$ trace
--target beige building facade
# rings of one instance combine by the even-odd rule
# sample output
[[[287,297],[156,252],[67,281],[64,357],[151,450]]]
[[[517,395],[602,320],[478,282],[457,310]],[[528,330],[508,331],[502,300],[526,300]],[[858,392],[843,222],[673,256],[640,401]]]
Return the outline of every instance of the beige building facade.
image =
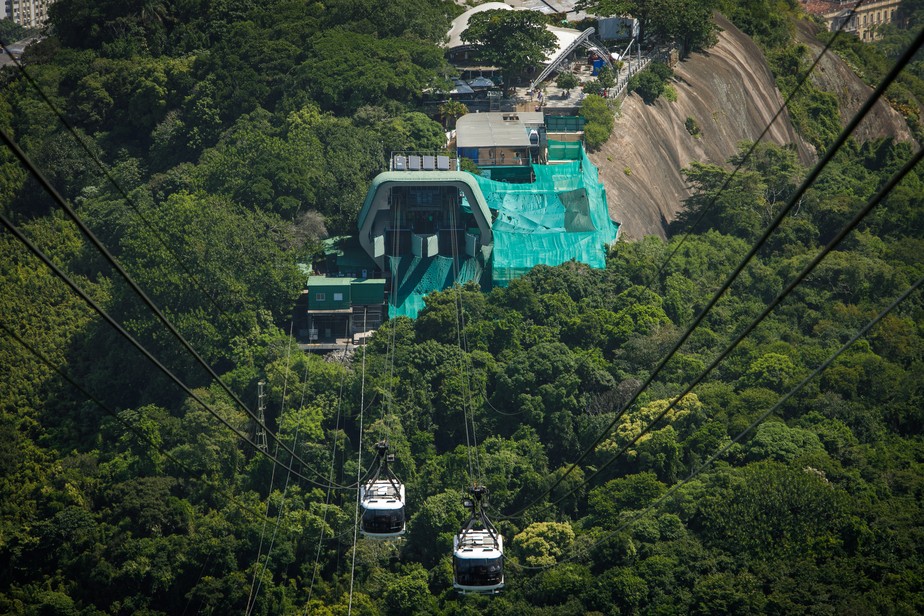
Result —
[[[894,23],[901,0],[876,0],[865,2],[851,15],[851,9],[857,4],[856,0],[803,0],[804,7],[808,13],[823,18],[827,24],[829,29],[833,31],[841,28],[846,32],[854,34],[863,41],[873,41],[879,38],[878,28],[885,24]]]
[[[47,9],[55,0],[0,0],[0,19],[9,19],[25,27],[39,27],[45,24],[47,20]]]

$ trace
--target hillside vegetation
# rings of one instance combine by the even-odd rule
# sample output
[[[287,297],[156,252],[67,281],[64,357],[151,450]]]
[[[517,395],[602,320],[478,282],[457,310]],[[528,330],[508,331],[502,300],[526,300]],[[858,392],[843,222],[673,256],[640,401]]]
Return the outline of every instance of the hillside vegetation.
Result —
[[[416,108],[418,91],[444,81],[439,41],[457,7],[429,0],[329,1],[196,0],[149,2],[57,0],[53,36],[27,52],[28,71],[118,183],[114,188],[26,80],[6,69],[0,94],[0,128],[12,136],[224,383],[220,385],[193,359],[6,149],[0,156],[0,212],[181,382],[185,390],[142,355],[7,231],[0,236],[0,614],[181,614],[679,614],[922,613],[924,482],[924,302],[919,289],[785,402],[782,398],[924,274],[924,171],[916,167],[836,250],[690,393],[675,400],[913,154],[910,144],[883,140],[847,144],[649,387],[635,395],[800,184],[807,170],[795,146],[762,144],[734,178],[728,177],[743,148],[721,164],[683,165],[692,190],[666,240],[654,236],[613,246],[602,271],[575,263],[540,268],[489,294],[468,286],[433,294],[417,320],[393,319],[351,355],[324,357],[300,353],[288,335],[303,262],[327,234],[351,230],[366,187],[392,149],[425,149],[442,143],[442,128]],[[460,499],[474,480],[489,489],[489,513],[505,538],[507,586],[499,596],[460,596],[452,589],[451,540],[466,515]],[[374,442],[387,436],[398,457],[394,469],[408,487],[408,533],[401,541],[379,542],[355,537],[356,481],[373,461]],[[259,381],[265,381],[270,459],[248,443],[254,424],[234,396],[255,410]]]
[[[721,8],[733,17],[734,24],[720,14],[714,19],[719,30],[716,44],[676,64],[669,85],[677,95],[672,101],[663,96],[650,104],[634,93],[623,102],[613,135],[599,153],[591,155],[607,188],[612,217],[623,223],[623,234],[636,239],[652,233],[666,237],[667,227],[679,211],[681,202],[691,193],[679,170],[693,161],[720,164],[736,152],[739,141],[757,139],[832,35],[800,13],[798,2],[723,2]],[[909,41],[910,31],[888,26],[884,38],[873,45],[847,35],[838,38],[833,53],[827,53],[764,138],[776,144],[797,144],[802,162],[809,163],[854,115]],[[915,61],[888,92],[887,99],[877,103],[855,134],[862,141],[890,138],[911,142],[916,138],[909,126],[918,126],[924,92],[920,88],[921,63]],[[902,10],[913,23],[921,23],[913,17],[915,2],[905,2]]]

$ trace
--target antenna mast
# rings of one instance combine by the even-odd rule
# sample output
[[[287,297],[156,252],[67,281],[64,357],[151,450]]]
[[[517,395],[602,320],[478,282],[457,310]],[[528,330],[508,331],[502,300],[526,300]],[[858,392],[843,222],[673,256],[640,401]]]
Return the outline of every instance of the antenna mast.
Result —
[[[265,393],[264,391],[265,381],[258,381],[258,401],[257,416],[258,420],[255,430],[255,441],[258,447],[264,451],[268,450],[267,436],[265,426]]]

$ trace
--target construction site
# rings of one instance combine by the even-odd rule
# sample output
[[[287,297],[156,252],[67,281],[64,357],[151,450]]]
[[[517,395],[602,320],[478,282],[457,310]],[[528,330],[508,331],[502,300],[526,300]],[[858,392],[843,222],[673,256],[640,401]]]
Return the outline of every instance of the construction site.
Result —
[[[326,275],[309,277],[303,296],[308,344],[328,345],[357,342],[363,333],[376,329],[384,319],[399,316],[415,318],[425,305],[426,295],[459,284],[474,283],[486,291],[504,285],[539,264],[553,266],[572,260],[597,268],[605,267],[607,248],[618,238],[619,224],[609,217],[605,190],[581,143],[581,117],[544,117],[542,113],[502,112],[466,115],[458,124],[456,155],[429,153],[397,153],[392,156],[389,170],[378,175],[371,183],[357,221],[357,235],[330,241],[325,265]],[[461,152],[478,165],[478,173],[461,170]]]

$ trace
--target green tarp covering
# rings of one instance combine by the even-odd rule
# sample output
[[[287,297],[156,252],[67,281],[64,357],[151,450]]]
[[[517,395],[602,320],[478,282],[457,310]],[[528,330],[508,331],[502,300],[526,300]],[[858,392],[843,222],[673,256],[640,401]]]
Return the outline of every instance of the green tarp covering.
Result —
[[[507,184],[495,182],[479,177],[478,182],[490,209],[496,213],[492,228],[494,239],[492,281],[494,285],[505,286],[511,280],[524,274],[537,264],[556,265],[573,259],[597,268],[605,267],[606,247],[617,239],[618,227],[609,217],[605,191],[598,177],[597,169],[586,156],[580,143],[575,142],[579,155],[576,161],[554,165],[534,166],[536,181],[530,184]]]
[[[424,296],[432,292],[450,287],[456,281],[463,284],[469,281],[479,281],[483,270],[476,259],[463,257],[457,268],[453,266],[453,258],[445,256],[437,256],[429,258],[410,256],[402,257],[388,257],[393,278],[398,283],[393,286],[393,296],[389,302],[389,317],[404,316],[415,318],[424,305]]]
[[[584,116],[563,116],[545,115],[545,121],[546,127],[548,132],[578,132],[584,130],[585,120]]]
[[[491,285],[503,286],[540,264],[554,266],[570,260],[582,262],[596,268],[605,268],[607,246],[616,240],[619,228],[609,217],[605,191],[599,180],[596,168],[584,154],[581,142],[565,143],[566,148],[577,148],[576,160],[554,165],[534,165],[535,182],[529,183],[507,183],[474,176],[492,214],[493,250],[486,253],[491,255],[490,268],[480,258],[462,257],[458,267],[453,267],[453,258],[442,256],[423,258],[408,256],[389,259],[395,287],[389,310],[390,316],[404,315],[414,318],[424,306],[423,296],[433,291],[448,288],[455,282],[481,281],[483,270],[488,269],[492,272]],[[463,199],[463,209],[469,206]]]
[[[561,161],[565,160],[574,161],[580,161],[584,156],[582,143],[578,141],[560,141],[548,139],[548,159],[551,161]]]

